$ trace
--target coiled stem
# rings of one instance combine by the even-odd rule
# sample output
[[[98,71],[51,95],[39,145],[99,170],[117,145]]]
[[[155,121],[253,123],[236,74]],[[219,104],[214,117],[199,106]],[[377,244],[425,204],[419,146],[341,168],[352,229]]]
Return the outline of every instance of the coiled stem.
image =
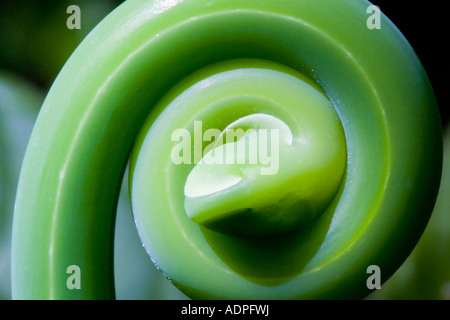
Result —
[[[366,268],[376,263],[387,277],[399,266],[418,240],[432,209],[438,188],[442,156],[442,135],[434,95],[423,68],[411,48],[395,27],[383,16],[381,30],[366,29],[366,1],[241,1],[230,0],[202,1],[127,1],[105,19],[83,42],[62,70],[47,97],[30,141],[20,179],[13,233],[13,294],[15,298],[114,298],[112,247],[114,215],[119,187],[133,142],[141,152],[134,151],[131,160],[132,203],[142,241],[155,262],[178,287],[193,298],[301,298],[360,297],[366,294]],[[195,164],[180,165],[171,160],[173,144],[170,139],[174,130],[185,128],[193,134],[195,120],[205,121],[206,127],[221,130],[247,116],[257,114],[276,118],[259,120],[281,129],[285,123],[295,137],[312,137],[310,141],[326,141],[337,149],[324,148],[305,157],[313,166],[297,167],[305,169],[307,187],[293,196],[295,204],[274,205],[289,212],[300,203],[306,204],[292,220],[299,221],[317,211],[313,218],[305,218],[293,232],[280,218],[275,229],[267,227],[265,210],[261,209],[257,218],[247,220],[242,208],[256,208],[265,194],[255,189],[237,206],[230,202],[236,196],[222,192],[205,194],[200,187],[186,182]],[[315,123],[302,136],[297,120],[310,110],[311,96],[302,110],[278,102],[273,96],[281,91],[280,80],[293,77],[322,102],[313,102],[314,109],[321,103],[336,109],[320,112]],[[232,85],[230,90],[213,90],[217,106],[204,109],[200,103],[182,100],[188,108],[171,108],[178,95],[201,91],[200,99],[210,102],[206,93],[228,72],[224,83],[238,74],[237,81],[258,72],[261,79],[275,75],[274,90],[263,89],[266,81],[251,84],[247,98],[241,92],[230,94],[228,99],[217,99],[217,94],[227,94],[244,85]],[[247,234],[249,227],[230,235],[229,218],[211,227],[210,211],[217,218],[233,212],[244,225],[256,225],[256,234]],[[67,268],[76,264],[81,270],[83,284],[81,290],[71,290],[66,287]],[[279,161],[292,161],[287,148],[283,151]],[[236,59],[247,59],[249,65],[225,63]],[[262,192],[276,185],[271,182],[260,183]],[[323,118],[340,120],[332,129]],[[315,172],[319,158],[329,164]],[[211,204],[211,210],[203,211],[201,203]],[[200,81],[211,78],[216,80],[203,86]],[[198,168],[200,178],[211,174]],[[240,185],[228,183],[221,191]],[[201,198],[221,194],[213,201]],[[252,90],[266,91],[262,98]],[[334,133],[327,141],[324,131]],[[307,195],[314,184],[318,191]],[[158,143],[149,143],[156,134]],[[330,177],[330,186],[322,182]],[[318,157],[325,150],[331,154]],[[226,168],[223,176],[231,177]]]

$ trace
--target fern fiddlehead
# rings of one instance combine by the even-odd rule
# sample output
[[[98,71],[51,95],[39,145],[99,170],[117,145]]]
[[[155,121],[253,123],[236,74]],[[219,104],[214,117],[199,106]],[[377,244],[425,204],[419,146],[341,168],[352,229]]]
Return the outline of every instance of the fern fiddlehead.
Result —
[[[442,153],[442,135],[433,92],[423,68],[408,43],[386,17],[382,17],[382,30],[366,29],[368,1],[175,1],[128,1],[114,11],[82,43],[60,73],[46,99],[29,144],[21,174],[13,229],[13,295],[18,298],[114,298],[111,242],[118,188],[134,142],[131,160],[131,199],[140,236],[152,259],[179,288],[193,298],[306,298],[361,297],[367,293],[365,268],[376,263],[387,276],[399,266],[419,238],[432,209],[439,182]],[[251,150],[239,160],[225,151],[227,147],[238,148],[242,141],[257,141],[274,128],[278,134],[269,143],[279,151],[279,166],[274,175],[261,173],[274,163],[246,164],[256,152]],[[79,290],[68,290],[66,269],[72,264],[79,266],[85,285]],[[191,147],[192,162],[182,161],[188,152],[177,144],[185,137],[204,136],[210,129],[208,138]],[[228,137],[228,129],[254,130],[222,146],[213,141]],[[224,166],[212,158],[218,154],[234,163]]]

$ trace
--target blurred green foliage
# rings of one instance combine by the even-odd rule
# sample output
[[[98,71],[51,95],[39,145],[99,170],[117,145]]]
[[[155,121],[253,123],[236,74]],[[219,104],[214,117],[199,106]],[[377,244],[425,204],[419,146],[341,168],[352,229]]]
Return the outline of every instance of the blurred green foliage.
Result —
[[[10,240],[15,191],[23,155],[34,122],[45,95],[64,63],[82,40],[103,18],[123,1],[117,0],[51,0],[47,1],[29,0],[14,1],[4,0],[0,2],[0,217],[0,299],[10,299]],[[442,184],[435,210],[428,226],[418,245],[405,263],[381,288],[370,295],[367,299],[450,299],[450,130],[447,129],[445,139],[445,154]],[[142,246],[134,224],[127,195],[127,184],[124,183],[119,201],[116,228],[115,253],[116,285],[118,299],[188,299],[183,294],[170,284],[154,266]],[[67,6],[77,4],[81,11],[81,30],[69,30],[65,25],[70,14],[66,13]]]
[[[58,0],[41,1],[37,0],[23,0],[19,1],[3,0],[0,4],[0,69],[13,71],[21,74],[42,86],[48,88],[66,61],[84,37],[110,12],[123,1],[111,0],[76,0],[72,1]],[[71,14],[66,13],[67,7],[74,4],[80,6],[81,16],[81,29],[69,30],[65,23]]]
[[[15,194],[23,156],[28,142],[29,137],[39,110],[39,107],[43,100],[44,94],[32,85],[16,75],[0,71],[0,299],[10,298],[10,251],[11,231]]]

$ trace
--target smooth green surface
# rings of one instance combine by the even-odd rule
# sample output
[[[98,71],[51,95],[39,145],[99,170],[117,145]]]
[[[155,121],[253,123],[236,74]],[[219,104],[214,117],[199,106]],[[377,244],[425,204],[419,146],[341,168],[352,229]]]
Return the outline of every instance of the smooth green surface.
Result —
[[[352,298],[366,296],[366,268],[372,264],[379,264],[386,278],[400,265],[412,249],[424,228],[432,209],[439,184],[442,147],[440,123],[433,93],[425,72],[410,46],[388,19],[382,16],[380,31],[366,29],[367,1],[302,0],[282,1],[218,0],[138,1],[127,1],[106,18],[83,42],[63,68],[47,97],[32,135],[19,182],[13,233],[13,298],[93,299],[114,297],[112,261],[113,224],[118,192],[123,173],[134,138],[150,112],[167,91],[193,72],[213,63],[236,58],[265,59],[283,64],[306,75],[319,85],[336,109],[345,131],[348,157],[344,183],[332,205],[302,233],[261,241],[241,240],[200,228],[196,223],[186,224],[178,218],[188,219],[184,209],[184,185],[175,174],[164,175],[165,166],[158,166],[146,189],[131,192],[145,192],[156,215],[142,215],[138,222],[140,236],[152,259],[176,285],[193,298]],[[82,271],[82,290],[68,290],[66,267],[76,264]],[[168,159],[162,161],[158,149],[152,161],[169,165]]]

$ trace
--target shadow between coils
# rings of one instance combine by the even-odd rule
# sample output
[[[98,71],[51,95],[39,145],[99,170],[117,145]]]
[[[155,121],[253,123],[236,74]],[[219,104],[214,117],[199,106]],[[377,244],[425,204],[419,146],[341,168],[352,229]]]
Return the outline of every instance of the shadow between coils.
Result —
[[[224,263],[235,272],[247,280],[260,285],[269,286],[276,286],[288,281],[302,272],[320,249],[325,239],[329,229],[343,188],[341,188],[334,200],[325,212],[309,225],[283,234],[273,235],[262,237],[252,237],[248,238],[228,235],[214,231],[200,225],[200,230],[211,248]]]

